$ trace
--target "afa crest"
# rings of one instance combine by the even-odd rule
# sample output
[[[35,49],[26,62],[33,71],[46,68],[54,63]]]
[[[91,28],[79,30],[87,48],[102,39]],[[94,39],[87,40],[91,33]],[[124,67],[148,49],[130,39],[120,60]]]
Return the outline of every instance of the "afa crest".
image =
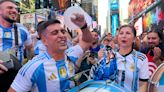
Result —
[[[67,74],[66,69],[65,67],[61,67],[59,70],[59,73],[62,78],[66,78]]]

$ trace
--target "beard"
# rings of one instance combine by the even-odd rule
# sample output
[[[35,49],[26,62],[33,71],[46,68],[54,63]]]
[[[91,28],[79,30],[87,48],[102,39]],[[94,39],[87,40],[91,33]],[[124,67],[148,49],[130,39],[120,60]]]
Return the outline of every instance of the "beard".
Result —
[[[10,23],[13,23],[17,21],[8,17],[4,17],[3,15],[3,19]]]

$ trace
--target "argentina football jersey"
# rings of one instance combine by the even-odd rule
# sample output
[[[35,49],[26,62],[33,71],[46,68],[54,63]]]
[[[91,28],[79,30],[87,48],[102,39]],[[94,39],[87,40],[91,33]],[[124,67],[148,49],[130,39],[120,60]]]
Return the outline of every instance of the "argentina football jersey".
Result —
[[[7,51],[13,49],[14,52],[16,50],[15,41],[15,37],[14,32],[15,34],[14,29],[14,25],[13,25],[9,28],[5,28],[0,25],[0,51]],[[18,46],[17,50],[18,48],[17,52],[18,52],[16,56],[17,56],[17,57],[22,63],[23,57],[23,49],[25,44],[26,46],[30,45],[32,42],[30,35],[30,34],[24,26],[20,24],[17,24],[18,38]]]
[[[37,92],[62,92],[73,87],[74,86],[74,82],[69,80],[67,80],[75,74],[75,64],[80,55],[84,54],[82,48],[78,45],[68,49],[65,53],[66,53],[65,58],[64,60],[60,60],[56,61],[46,52],[38,55],[36,56],[30,61],[21,68],[16,77],[14,81],[11,86],[13,88],[18,92],[24,92],[28,91]],[[76,53],[78,54],[73,54]],[[22,86],[19,86],[20,85]]]
[[[147,66],[148,64],[146,56],[142,53],[139,52],[135,50],[132,50],[130,53],[124,56],[122,55],[118,52],[116,53],[118,69],[118,82],[121,86],[127,88],[130,92],[130,90],[134,90],[139,88],[139,81],[137,80],[147,80],[149,77],[148,70],[148,66]]]

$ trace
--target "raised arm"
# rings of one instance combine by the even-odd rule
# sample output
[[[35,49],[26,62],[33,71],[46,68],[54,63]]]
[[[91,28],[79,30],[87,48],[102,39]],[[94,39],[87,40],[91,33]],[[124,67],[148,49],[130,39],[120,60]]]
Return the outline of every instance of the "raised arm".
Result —
[[[75,16],[75,18],[71,18],[71,21],[80,28],[82,32],[82,36],[79,36],[79,43],[82,49],[85,51],[90,47],[93,40],[91,39],[93,39],[90,31],[89,30],[88,26],[84,17],[84,15],[78,14],[74,14]]]

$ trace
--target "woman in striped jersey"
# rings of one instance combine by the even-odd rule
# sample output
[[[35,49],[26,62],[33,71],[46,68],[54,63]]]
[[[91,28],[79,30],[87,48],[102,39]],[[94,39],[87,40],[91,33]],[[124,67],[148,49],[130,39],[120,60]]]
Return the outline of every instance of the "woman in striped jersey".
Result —
[[[101,67],[101,62],[103,62],[103,59],[101,59],[99,63],[95,64],[91,69],[90,74],[91,78],[96,79],[98,79],[97,76],[99,76],[99,79],[103,79],[105,74],[105,77],[109,74],[108,77],[110,79],[114,79],[118,84],[127,89],[131,92],[138,92],[136,91],[142,92],[146,92],[147,88],[147,82],[149,78],[148,69],[148,60],[146,56],[146,55],[133,49],[133,44],[135,40],[136,35],[136,31],[133,26],[128,25],[124,25],[120,27],[118,35],[118,41],[119,49],[115,54],[113,59],[112,60],[111,58],[109,63],[111,63],[110,67],[114,67],[110,69],[105,67],[106,68],[99,68],[100,65]],[[111,77],[110,76],[112,76],[115,75],[115,78]],[[106,62],[106,66],[109,67],[109,66]],[[116,62],[116,66],[115,63],[113,62]],[[99,54],[99,55],[103,56],[100,54]],[[102,51],[104,50],[99,50]],[[112,72],[115,71],[117,72]],[[113,66],[115,65],[115,67]],[[97,72],[98,70],[98,74]],[[98,75],[96,75],[97,73]],[[105,78],[105,80],[107,79]],[[102,70],[99,70],[100,69]],[[113,69],[115,70],[112,70]]]

